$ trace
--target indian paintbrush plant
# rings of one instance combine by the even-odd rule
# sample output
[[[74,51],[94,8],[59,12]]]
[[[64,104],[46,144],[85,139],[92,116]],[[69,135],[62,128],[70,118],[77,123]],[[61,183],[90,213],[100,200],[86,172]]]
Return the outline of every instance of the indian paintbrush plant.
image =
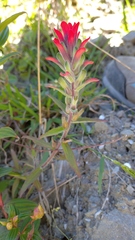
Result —
[[[54,30],[57,37],[53,41],[59,51],[56,56],[56,58],[50,56],[45,59],[51,61],[56,64],[61,68],[62,72],[60,72],[60,76],[56,84],[46,84],[46,87],[52,88],[62,93],[65,97],[65,104],[60,102],[56,99],[52,98],[59,106],[62,110],[62,126],[51,130],[46,133],[39,138],[55,135],[58,133],[63,132],[59,142],[56,145],[56,149],[52,153],[46,162],[42,165],[43,169],[47,164],[51,162],[51,161],[58,152],[59,147],[62,146],[66,159],[79,177],[80,173],[77,166],[72,150],[66,140],[68,134],[71,126],[71,124],[75,123],[90,122],[95,120],[87,118],[80,118],[84,110],[82,109],[78,110],[78,106],[80,97],[85,87],[90,83],[94,82],[98,82],[99,80],[95,78],[87,78],[87,72],[85,68],[90,64],[93,64],[93,61],[85,60],[84,54],[86,51],[85,47],[90,38],[90,37],[81,42],[80,43],[79,36],[80,32],[78,30],[79,26],[79,22],[73,24],[62,21],[61,24],[62,31],[55,29]]]

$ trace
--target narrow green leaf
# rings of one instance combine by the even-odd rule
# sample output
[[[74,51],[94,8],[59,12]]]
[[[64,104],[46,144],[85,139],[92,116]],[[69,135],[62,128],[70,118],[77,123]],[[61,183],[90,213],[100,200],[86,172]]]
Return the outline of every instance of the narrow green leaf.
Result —
[[[6,28],[8,24],[9,24],[15,20],[16,18],[25,13],[27,12],[22,11],[24,12],[20,12],[15,14],[8,18],[4,21],[0,23],[0,32]]]
[[[34,117],[35,117],[35,118],[38,122],[38,114],[34,112],[32,108],[21,102],[20,101],[20,105],[28,112]]]
[[[13,110],[10,103],[7,105],[9,106],[9,110],[11,119],[13,119]]]
[[[37,168],[34,170],[27,176],[25,181],[21,189],[19,194],[20,196],[21,197],[29,186],[33,183],[34,183],[34,182],[40,175],[42,171],[42,169],[38,167],[39,168]]]
[[[28,136],[24,136],[21,138],[25,138],[31,140],[32,140],[36,145],[49,149],[47,148],[52,149],[52,147],[51,143],[45,142],[45,141],[35,137]]]
[[[17,52],[12,52],[2,57],[0,57],[0,65],[2,65],[6,63],[8,59],[9,60],[11,57],[15,56],[20,54]]]
[[[98,179],[98,190],[101,195],[102,189],[102,181],[104,170],[104,157],[101,157],[100,162],[99,172]]]
[[[53,136],[63,132],[64,131],[64,127],[60,126],[61,127],[54,128],[50,130],[41,136],[40,139],[45,138],[43,137]]]
[[[65,104],[60,101],[52,95],[50,95],[48,94],[47,96],[52,99],[57,106],[64,112],[66,107]]]
[[[92,118],[93,119],[85,117],[81,117],[79,118],[75,121],[71,122],[74,123],[81,123],[94,122],[103,122],[103,120]]]
[[[2,177],[9,174],[13,171],[13,168],[9,167],[0,167],[0,177]]]
[[[15,169],[16,170],[20,171],[21,169],[20,165],[19,164],[19,160],[16,154],[16,153],[12,148],[11,150],[11,157],[12,155],[13,162]]]
[[[4,30],[0,32],[0,47],[2,47],[4,45],[8,38],[9,34],[9,30],[8,25]]]
[[[18,137],[14,131],[14,130],[9,127],[4,127],[0,128],[0,139],[11,137],[13,137],[18,138]]]
[[[77,164],[74,154],[68,143],[62,143],[62,146],[66,159],[69,163],[72,169],[73,169],[79,178],[81,175],[78,167]]]
[[[18,189],[20,181],[21,180],[16,178],[14,181],[14,182],[12,186],[12,198],[15,198],[16,197],[18,193]]]

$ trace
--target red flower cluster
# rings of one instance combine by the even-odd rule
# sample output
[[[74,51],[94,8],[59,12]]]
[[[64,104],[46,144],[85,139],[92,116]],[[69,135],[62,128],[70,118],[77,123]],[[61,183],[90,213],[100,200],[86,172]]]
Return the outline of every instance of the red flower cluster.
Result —
[[[88,60],[85,61],[85,57],[83,54],[86,50],[85,46],[90,38],[88,38],[83,41],[79,44],[78,40],[79,34],[78,30],[79,24],[79,22],[72,25],[71,23],[66,23],[64,20],[61,24],[62,32],[56,29],[54,29],[54,31],[58,38],[54,38],[53,42],[57,47],[59,51],[59,53],[57,53],[56,58],[50,57],[45,58],[57,64],[64,72],[61,72],[60,75],[61,76],[58,80],[58,87],[60,84],[60,87],[64,89],[64,91],[66,94],[65,100],[66,106],[66,112],[68,113],[71,111],[77,111],[77,105],[79,98],[79,94],[82,89],[88,84],[92,82],[96,82],[100,80],[93,78],[92,78],[85,80],[87,73],[85,69],[84,69],[87,65],[92,64],[93,64],[93,62]],[[50,85],[50,83],[48,87],[50,87],[56,89],[55,85]]]
[[[53,42],[57,47],[62,57],[65,61],[70,63],[70,68],[71,66],[74,68],[80,59],[82,55],[86,50],[85,46],[88,41],[90,38],[90,37],[86,39],[80,44],[79,48],[75,51],[75,49],[78,39],[80,32],[78,32],[79,22],[72,25],[71,23],[67,23],[64,21],[63,20],[61,24],[62,32],[56,29],[54,29],[55,34],[56,32],[57,38],[54,38]],[[64,67],[62,63],[59,60],[52,57],[47,57],[46,59],[51,61],[55,63],[60,66],[60,68],[64,70],[63,67]],[[93,64],[93,62],[91,61],[87,61],[83,63],[84,68],[85,67],[89,64]]]

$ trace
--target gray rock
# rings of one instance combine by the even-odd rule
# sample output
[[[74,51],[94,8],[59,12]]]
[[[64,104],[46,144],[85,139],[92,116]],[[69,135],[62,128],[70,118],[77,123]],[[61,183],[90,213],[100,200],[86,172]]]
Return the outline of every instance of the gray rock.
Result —
[[[134,136],[134,132],[129,129],[123,129],[125,130],[121,131],[121,135],[129,137],[133,137]]]
[[[126,98],[132,102],[135,103],[135,73],[130,70],[126,68],[118,62],[116,64],[120,71],[122,72],[126,79],[126,84],[125,88]],[[117,59],[135,71],[135,57],[127,56],[121,56],[117,58]]]
[[[135,44],[135,31],[130,31],[129,33],[125,35],[122,39],[126,42],[130,42],[134,44]]]
[[[107,66],[105,69],[105,71],[103,77],[103,84],[107,89],[110,95],[116,99],[120,102],[131,108],[135,108],[135,73],[133,72],[114,60],[112,60]],[[117,59],[127,65],[127,66],[135,71],[135,57],[125,56],[119,56]]]
[[[94,233],[93,234],[91,240],[122,240],[120,239],[127,240],[135,240],[135,216],[134,216],[127,214],[122,213],[119,211],[115,209],[108,214],[104,215],[102,220],[100,222],[98,227]],[[87,224],[87,231],[89,230]]]
[[[95,130],[95,132],[99,133],[102,132],[107,132],[109,128],[107,123],[103,122],[96,122],[94,126]]]

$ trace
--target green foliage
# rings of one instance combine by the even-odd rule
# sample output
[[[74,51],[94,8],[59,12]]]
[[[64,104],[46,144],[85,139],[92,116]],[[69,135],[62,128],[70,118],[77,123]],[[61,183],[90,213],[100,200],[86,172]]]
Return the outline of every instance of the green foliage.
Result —
[[[37,237],[33,239],[42,239],[41,238],[39,231],[40,219],[35,220],[33,221],[30,216],[33,215],[34,209],[36,208],[37,204],[29,200],[23,199],[14,199],[10,201],[4,206],[4,211],[8,214],[8,218],[6,220],[0,219],[0,230],[1,234],[0,235],[0,239],[6,238],[4,239],[8,240],[23,239],[25,240],[28,239],[32,239],[34,238],[32,237],[37,236]],[[27,238],[30,237],[31,234],[31,238]]]

